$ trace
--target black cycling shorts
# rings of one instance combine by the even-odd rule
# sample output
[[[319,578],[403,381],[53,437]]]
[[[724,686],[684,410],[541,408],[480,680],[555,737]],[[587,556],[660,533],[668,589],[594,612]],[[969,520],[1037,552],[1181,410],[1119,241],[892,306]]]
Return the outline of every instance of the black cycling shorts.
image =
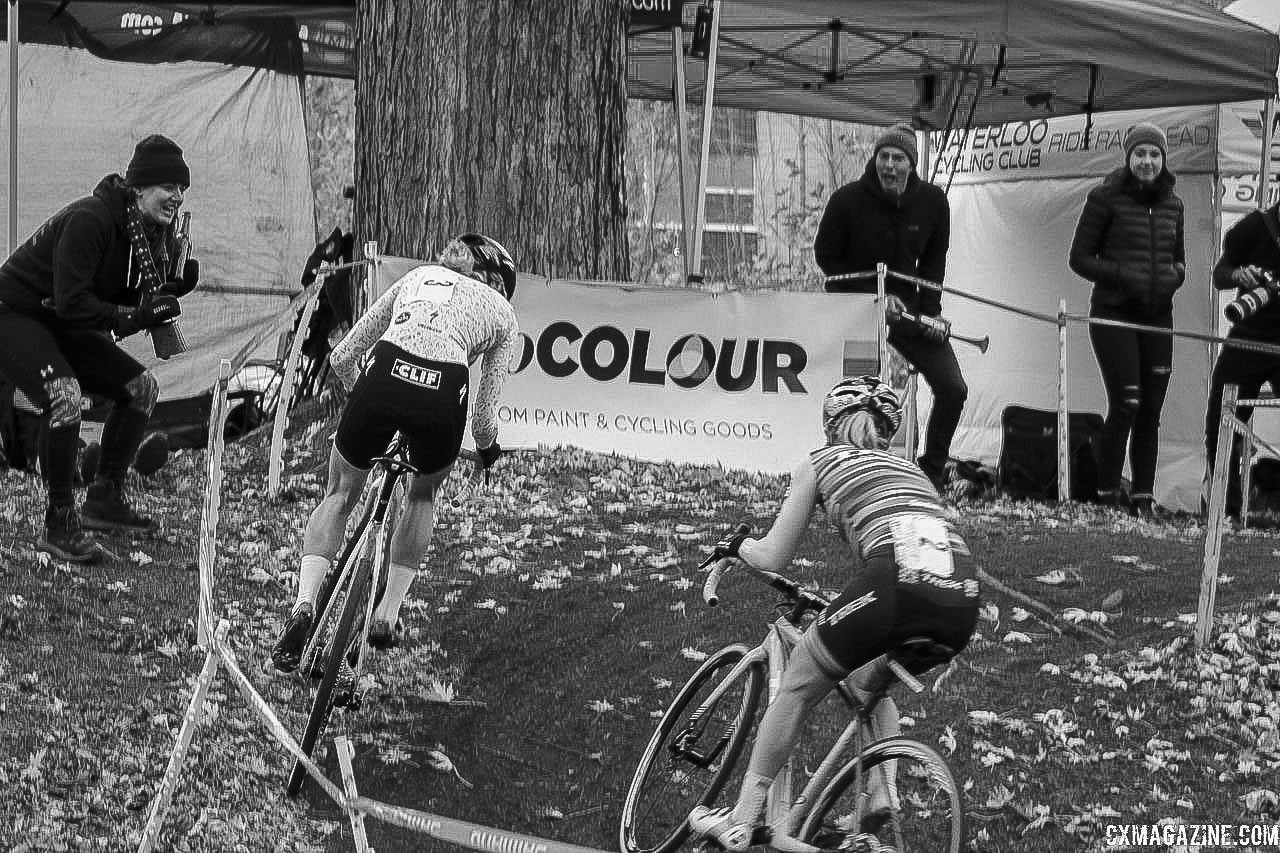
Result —
[[[943,588],[927,581],[902,583],[892,547],[870,554],[857,578],[818,616],[814,630],[828,653],[846,672],[828,674],[841,677],[897,647],[904,640],[917,636],[926,636],[959,652],[964,648],[976,627],[979,603],[969,555],[953,554],[955,588]]]
[[[465,430],[469,373],[466,367],[457,364],[438,362],[414,356],[388,342],[380,341],[373,346],[372,359],[354,385],[341,417],[335,437],[335,448],[350,465],[363,470],[371,469],[374,458],[383,454],[394,434],[398,431],[407,436],[410,462],[422,474],[436,473],[447,468],[456,461]]]

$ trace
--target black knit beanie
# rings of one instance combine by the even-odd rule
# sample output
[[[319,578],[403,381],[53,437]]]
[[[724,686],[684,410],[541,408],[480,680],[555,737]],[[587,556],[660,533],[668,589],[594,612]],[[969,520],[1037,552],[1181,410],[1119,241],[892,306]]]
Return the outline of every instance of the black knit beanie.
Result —
[[[138,142],[125,176],[127,183],[136,188],[172,183],[180,185],[185,188],[190,186],[190,171],[182,156],[182,149],[175,143],[163,135],[153,134]]]

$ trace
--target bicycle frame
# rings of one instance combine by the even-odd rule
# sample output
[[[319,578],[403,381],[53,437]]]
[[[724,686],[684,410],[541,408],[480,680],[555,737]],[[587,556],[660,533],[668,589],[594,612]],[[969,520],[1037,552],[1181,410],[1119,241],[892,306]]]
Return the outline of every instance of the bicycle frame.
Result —
[[[810,806],[843,765],[844,757],[852,746],[854,756],[861,753],[862,723],[867,710],[841,681],[835,688],[853,712],[853,717],[835,741],[798,797],[791,799],[794,756],[788,760],[770,788],[766,809],[766,823],[776,831],[768,845],[783,850],[806,851],[817,849],[794,838]],[[803,632],[783,615],[770,624],[768,633],[760,644],[750,649],[700,705],[695,715],[705,715],[731,685],[751,667],[763,663],[768,670],[766,709],[778,696],[790,653],[800,641]],[[860,785],[862,769],[859,763],[857,772]]]

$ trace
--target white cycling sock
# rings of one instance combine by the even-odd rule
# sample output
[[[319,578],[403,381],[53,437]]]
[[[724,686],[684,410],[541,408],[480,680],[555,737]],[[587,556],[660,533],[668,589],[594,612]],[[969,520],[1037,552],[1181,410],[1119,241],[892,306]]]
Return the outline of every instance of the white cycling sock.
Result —
[[[331,560],[323,555],[308,554],[302,557],[298,580],[298,588],[295,609],[304,603],[315,603],[321,585],[331,565]]]
[[[374,621],[384,619],[393,627],[403,601],[417,573],[416,568],[395,563],[391,563],[385,590],[382,599],[374,613]]]
[[[774,779],[748,770],[744,775],[741,791],[733,812],[733,822],[753,827],[759,825],[765,809],[769,790],[773,783]]]

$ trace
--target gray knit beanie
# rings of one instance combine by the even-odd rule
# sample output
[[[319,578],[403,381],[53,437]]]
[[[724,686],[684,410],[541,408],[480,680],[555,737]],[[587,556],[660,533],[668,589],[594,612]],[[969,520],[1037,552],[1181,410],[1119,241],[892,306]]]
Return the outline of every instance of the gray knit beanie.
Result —
[[[1147,122],[1135,124],[1125,135],[1124,142],[1125,159],[1127,163],[1134,148],[1140,144],[1151,144],[1157,146],[1163,155],[1167,158],[1168,147],[1166,135],[1158,126]]]
[[[876,140],[872,155],[873,159],[877,156],[880,149],[887,146],[897,148],[905,152],[913,169],[918,164],[918,153],[915,133],[911,126],[905,123],[898,123],[889,128]]]

